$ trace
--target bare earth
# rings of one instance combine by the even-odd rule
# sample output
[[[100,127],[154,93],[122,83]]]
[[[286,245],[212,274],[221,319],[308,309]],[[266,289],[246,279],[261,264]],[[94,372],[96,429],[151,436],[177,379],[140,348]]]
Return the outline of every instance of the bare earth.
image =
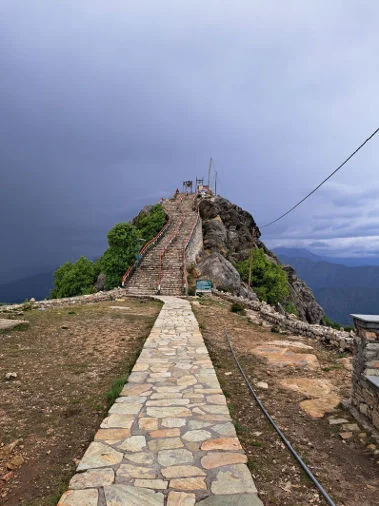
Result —
[[[43,311],[35,310],[25,311],[24,318],[31,323],[21,329],[1,330],[0,336],[0,505],[55,505],[61,493],[65,489],[78,461],[89,444],[106,412],[105,394],[111,387],[113,381],[119,378],[126,378],[137,357],[161,307],[159,301],[131,299],[77,306],[54,308]],[[17,378],[6,380],[5,375],[10,372],[17,372]]]
[[[229,303],[213,298],[192,304],[212,358],[241,442],[249,459],[248,464],[264,505],[302,506],[325,504],[312,484],[305,476],[257,407],[236,367],[223,335],[226,327],[241,362],[265,406],[338,506],[372,506],[378,504],[379,482],[379,454],[376,443],[338,403],[340,399],[348,397],[350,390],[350,358],[327,349],[311,339],[273,333],[241,316],[231,313]],[[78,462],[105,416],[107,405],[104,396],[116,378],[126,378],[161,307],[158,301],[130,299],[72,307],[26,311],[23,317],[30,322],[29,326],[0,331],[0,505],[54,506],[61,493],[65,490]],[[4,379],[8,372],[17,373],[17,378]]]
[[[260,326],[239,315],[230,312],[231,303],[214,298],[208,298],[193,304],[193,308],[224,392],[242,445],[249,459],[248,463],[260,496],[265,506],[278,505],[306,506],[326,503],[285,447],[256,404],[236,366],[225,339],[224,328],[226,328],[238,357],[256,391],[270,414],[338,506],[371,506],[379,504],[379,457],[378,446],[339,403],[340,399],[349,397],[350,391],[351,358],[320,345],[312,339],[272,333],[269,328]]]

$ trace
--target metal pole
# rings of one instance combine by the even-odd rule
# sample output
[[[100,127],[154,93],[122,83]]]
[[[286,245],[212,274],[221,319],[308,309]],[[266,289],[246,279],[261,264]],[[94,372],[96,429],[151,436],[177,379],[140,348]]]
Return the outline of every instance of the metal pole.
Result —
[[[212,156],[210,159],[208,171],[208,187],[210,190],[210,178],[212,163]]]
[[[248,294],[252,293],[251,292],[251,287],[252,269],[253,257],[254,239],[254,229],[252,229],[252,237],[250,255],[249,271],[248,284]]]

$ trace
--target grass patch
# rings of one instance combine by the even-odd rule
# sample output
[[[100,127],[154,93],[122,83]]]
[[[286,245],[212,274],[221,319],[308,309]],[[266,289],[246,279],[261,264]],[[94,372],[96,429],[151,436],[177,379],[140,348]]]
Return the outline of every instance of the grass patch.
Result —
[[[105,397],[107,404],[108,408],[112,405],[119,396],[122,390],[128,379],[128,374],[127,376],[123,376],[113,381],[110,390],[109,390],[105,393]]]
[[[233,303],[230,310],[231,312],[236,313],[240,315],[244,316],[246,315],[245,306],[239,303]]]

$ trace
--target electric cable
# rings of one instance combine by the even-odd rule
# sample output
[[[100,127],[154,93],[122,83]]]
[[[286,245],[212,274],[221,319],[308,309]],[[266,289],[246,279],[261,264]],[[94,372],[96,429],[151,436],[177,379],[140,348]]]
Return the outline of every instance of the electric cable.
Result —
[[[258,397],[254,389],[250,383],[242,367],[240,364],[232,347],[226,328],[224,328],[226,339],[234,359],[249,389],[258,405],[268,420],[291,453],[300,465],[304,471],[314,484],[317,488],[326,501],[330,506],[336,506],[333,501],[319,482],[298,454],[294,449],[291,444],[278,427],[273,419],[267,411],[262,403]]]
[[[335,174],[352,158],[357,154],[359,150],[363,148],[363,146],[371,140],[379,131],[379,127],[378,127],[351,155],[347,158],[327,177],[317,186],[302,199],[287,211],[274,220],[266,224],[262,225],[262,228],[267,227],[277,222],[286,216],[298,207],[307,199],[313,194],[326,182]]]

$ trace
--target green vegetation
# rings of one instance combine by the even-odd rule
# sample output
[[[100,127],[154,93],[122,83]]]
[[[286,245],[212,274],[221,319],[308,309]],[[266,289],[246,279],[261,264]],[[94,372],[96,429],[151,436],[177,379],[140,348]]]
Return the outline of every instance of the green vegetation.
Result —
[[[70,297],[78,295],[88,294],[94,291],[93,286],[96,276],[95,264],[86,258],[82,256],[75,263],[67,262],[57,269],[54,274],[54,283],[55,287],[51,293],[51,297],[54,298]]]
[[[118,286],[120,286],[122,277],[127,267],[133,263],[139,248],[138,241],[138,232],[136,228],[129,223],[119,223],[110,230],[107,235],[109,247],[105,252],[99,263],[101,270],[105,274],[106,280],[106,287],[108,290]]]
[[[298,317],[299,315],[298,311],[294,304],[290,303],[288,303],[284,305],[284,307],[285,311],[290,314],[293,314]]]
[[[101,258],[94,263],[82,256],[75,263],[67,262],[58,268],[54,274],[54,288],[51,293],[51,298],[69,297],[93,293],[97,290],[93,287],[100,272],[105,273],[106,287],[109,290],[120,285],[122,276],[129,266],[135,261],[135,257],[141,246],[141,238],[145,244],[156,236],[163,227],[167,217],[161,204],[152,207],[149,212],[141,212],[134,221],[134,225],[128,222],[119,223],[110,229],[107,235],[108,247]]]
[[[140,213],[134,221],[134,224],[138,231],[139,237],[143,239],[147,242],[154,238],[156,236],[166,223],[167,217],[163,208],[159,203],[151,208],[150,213]]]
[[[246,313],[245,308],[242,304],[238,303],[233,303],[231,306],[231,312],[237,313],[241,315],[245,315]]]
[[[330,319],[326,314],[323,319],[325,325],[334,329],[339,330],[342,328],[344,330],[348,332],[355,329],[351,326],[344,326]]]
[[[258,248],[254,250],[252,270],[252,287],[260,299],[274,305],[279,302],[283,303],[289,296],[289,291],[286,272],[281,267],[275,264],[268,259],[263,250]],[[237,263],[236,267],[243,281],[248,282],[249,270],[249,258],[247,260]]]
[[[119,396],[124,386],[128,379],[128,376],[123,376],[113,381],[110,390],[105,393],[105,396],[107,403],[108,408],[112,405]]]

